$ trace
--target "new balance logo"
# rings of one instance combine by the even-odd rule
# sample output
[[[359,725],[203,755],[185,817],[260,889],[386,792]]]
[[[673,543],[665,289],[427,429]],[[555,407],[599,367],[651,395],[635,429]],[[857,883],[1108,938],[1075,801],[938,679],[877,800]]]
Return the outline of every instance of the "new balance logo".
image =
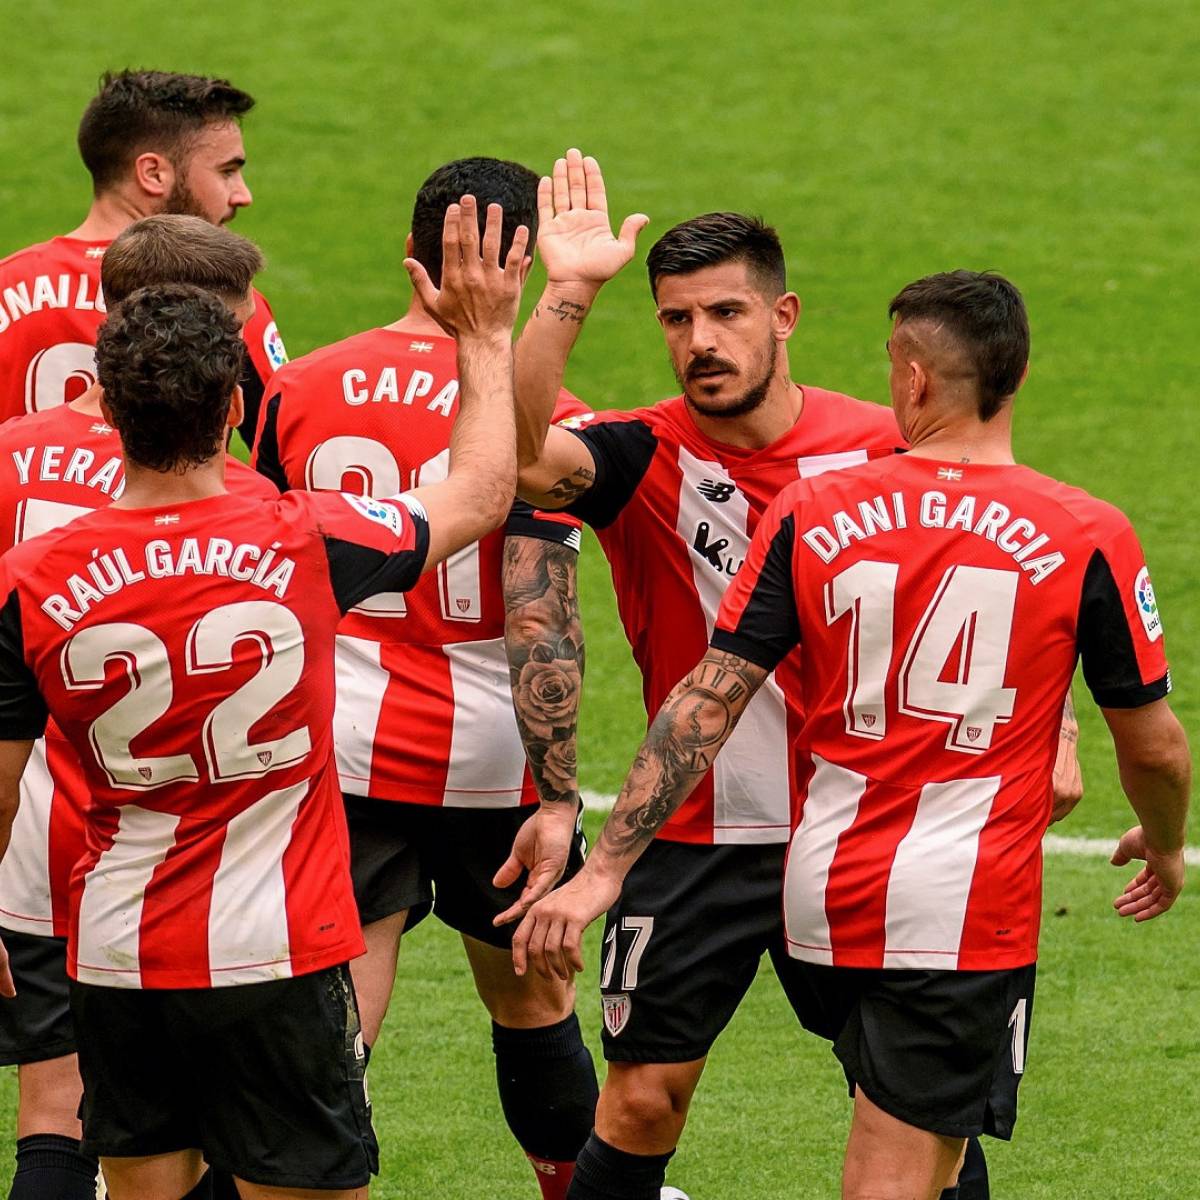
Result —
[[[938,470],[936,478],[951,481],[960,481],[963,477],[964,472],[960,469],[947,467],[943,467]]]
[[[423,341],[414,341],[410,343],[409,349],[411,352],[428,353],[434,351],[434,343]]]
[[[727,481],[717,481],[709,479],[703,479],[697,486],[697,491],[705,498],[714,503],[722,504],[727,502],[736,491],[736,485]]]
[[[719,573],[733,577],[741,567],[743,561],[724,554],[729,545],[729,539],[725,537],[716,538],[710,541],[711,528],[708,522],[703,521],[698,524],[692,547]]]
[[[164,526],[179,523],[181,517],[177,514],[168,514],[156,517],[154,521],[155,525],[160,525]]]

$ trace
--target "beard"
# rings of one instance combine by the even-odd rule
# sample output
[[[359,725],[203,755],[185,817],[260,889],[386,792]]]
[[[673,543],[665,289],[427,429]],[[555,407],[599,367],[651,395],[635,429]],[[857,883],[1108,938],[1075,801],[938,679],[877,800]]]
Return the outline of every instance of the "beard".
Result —
[[[775,374],[778,360],[779,345],[772,336],[768,342],[761,371],[742,395],[732,401],[714,403],[688,386],[695,383],[694,372],[719,368],[734,371],[733,365],[725,360],[710,356],[694,359],[689,365],[686,372],[681,374],[674,366],[676,377],[690,405],[703,416],[716,419],[734,419],[753,412],[764,402]]]
[[[201,218],[211,224],[223,225],[232,220],[236,210],[228,214],[215,217],[212,213],[206,211],[183,177],[177,177],[165,199],[163,212],[168,214],[185,215]]]

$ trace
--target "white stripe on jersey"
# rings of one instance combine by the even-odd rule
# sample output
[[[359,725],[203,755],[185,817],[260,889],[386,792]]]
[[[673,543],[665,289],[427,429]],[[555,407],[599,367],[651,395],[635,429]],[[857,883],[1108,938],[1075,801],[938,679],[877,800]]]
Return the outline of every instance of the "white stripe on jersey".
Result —
[[[312,783],[311,779],[266,795],[228,822],[221,858],[213,883],[208,931],[209,960],[213,986],[252,983],[292,977],[283,857],[291,843],[292,829],[300,806]]]
[[[444,645],[443,650],[449,662],[453,697],[453,728],[443,803],[450,806],[480,808],[514,807],[520,803],[526,759],[516,723],[511,694],[509,669],[504,638]]]
[[[790,804],[786,707],[783,694],[772,673],[748,705],[713,767],[714,807],[713,843],[778,843],[786,841],[790,827]],[[677,454],[681,475],[677,530],[686,547],[709,636],[724,593],[749,548],[747,499],[718,462],[701,460],[681,445]],[[720,503],[705,498],[699,486],[725,497]],[[698,543],[713,556],[706,558]]]
[[[85,879],[78,917],[77,980],[82,983],[137,988],[141,986],[140,954],[140,930],[145,891],[156,868],[162,863],[175,841],[175,833],[180,817],[127,804],[119,807],[117,831],[112,845],[102,853]]]
[[[866,776],[828,762],[813,754],[814,772],[808,787],[800,824],[793,835],[786,862],[783,901],[786,932],[791,956],[810,962],[833,965],[830,931],[826,914],[826,892],[829,875],[841,834],[854,823],[868,781]]]
[[[45,739],[40,737],[35,742],[19,786],[19,807],[12,827],[8,849],[0,868],[0,927],[24,933],[48,936],[53,933],[53,915],[49,874],[49,837],[55,786],[47,766]]]
[[[338,634],[336,638],[335,655],[336,698],[333,727],[336,763],[342,792],[358,796],[368,796],[376,732],[385,695],[392,676],[380,664],[381,646],[378,642]]]
[[[980,836],[1002,781],[999,776],[927,784],[922,788],[912,826],[899,844],[888,880],[883,967],[903,969],[956,969]]]

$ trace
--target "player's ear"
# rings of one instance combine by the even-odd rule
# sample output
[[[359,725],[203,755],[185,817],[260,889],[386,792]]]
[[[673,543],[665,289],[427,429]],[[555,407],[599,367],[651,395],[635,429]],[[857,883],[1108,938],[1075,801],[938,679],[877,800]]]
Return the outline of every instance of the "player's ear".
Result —
[[[797,294],[793,292],[786,292],[774,301],[772,314],[773,333],[777,341],[785,341],[792,335],[798,322],[801,310],[801,302]]]
[[[134,172],[135,180],[140,190],[147,195],[157,198],[165,197],[171,191],[175,177],[175,169],[172,163],[163,155],[153,152],[147,152],[138,156],[134,163]]]
[[[922,364],[915,359],[909,361],[909,400],[911,405],[916,408],[921,408],[928,401],[929,377]]]
[[[240,425],[244,418],[244,399],[241,385],[236,385],[233,391],[226,422],[228,428],[235,429]]]

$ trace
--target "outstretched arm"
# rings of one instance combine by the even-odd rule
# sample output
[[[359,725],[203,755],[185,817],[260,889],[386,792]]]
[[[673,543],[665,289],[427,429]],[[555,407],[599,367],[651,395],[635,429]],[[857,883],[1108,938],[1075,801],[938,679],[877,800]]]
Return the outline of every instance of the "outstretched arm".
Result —
[[[580,875],[530,908],[513,938],[514,969],[523,975],[530,960],[539,974],[567,979],[583,968],[582,935],[588,924],[613,905],[626,874],[648,844],[709,769],[751,699],[766,678],[769,671],[734,654],[712,649],[673,690],[657,713],[613,809]]]
[[[502,207],[490,204],[481,244],[475,198],[464,195],[460,204],[448,207],[443,232],[443,269],[440,289],[435,288],[424,268],[413,258],[404,261],[425,309],[457,340],[457,361],[460,386],[458,414],[451,435],[449,473],[444,481],[416,489],[410,494],[422,504],[430,523],[427,569],[502,524],[514,499],[516,467],[511,337],[521,293],[521,277],[529,231],[518,226],[508,255],[500,259]]]
[[[519,466],[530,467],[542,456],[547,430],[562,383],[567,359],[600,288],[633,258],[637,235],[649,219],[640,213],[626,217],[616,238],[611,232],[603,176],[595,159],[573,148],[555,163],[552,177],[544,177],[539,183],[539,227],[537,247],[547,271],[547,285],[518,342],[516,353],[517,431]]]
[[[511,886],[525,870],[529,875],[519,900],[494,920],[498,926],[518,919],[562,878],[574,835],[579,803],[576,769],[576,735],[584,662],[584,646],[576,586],[578,552],[569,546],[533,537],[509,535],[504,544],[503,579],[506,609],[506,642],[517,723],[541,803],[539,812],[522,826],[509,857],[493,880],[497,887]]]

